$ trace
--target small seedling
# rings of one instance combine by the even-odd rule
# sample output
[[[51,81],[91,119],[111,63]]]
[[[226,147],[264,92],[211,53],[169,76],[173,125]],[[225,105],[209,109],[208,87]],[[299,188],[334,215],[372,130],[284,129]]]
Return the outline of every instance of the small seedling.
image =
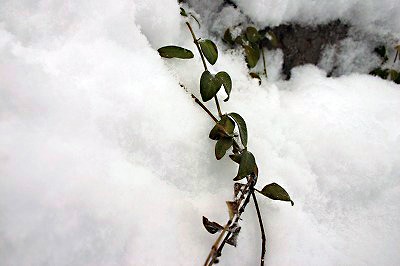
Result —
[[[228,97],[223,101],[229,101],[232,89],[232,80],[229,74],[224,71],[213,73],[208,70],[207,63],[214,65],[218,58],[218,49],[214,42],[208,39],[197,39],[190,22],[185,22],[192,36],[203,64],[204,70],[200,77],[199,85],[200,89],[201,102],[194,94],[190,94],[194,100],[209,116],[213,121],[214,125],[209,134],[209,138],[216,141],[214,151],[216,159],[220,161],[228,152],[232,161],[239,165],[237,174],[234,178],[234,199],[226,202],[228,210],[228,221],[222,225],[203,216],[203,225],[210,234],[220,233],[213,244],[204,264],[208,266],[219,262],[225,244],[237,247],[237,239],[241,229],[239,223],[242,215],[251,198],[253,199],[260,227],[262,242],[261,265],[264,265],[266,240],[262,217],[255,192],[274,200],[287,201],[294,204],[289,195],[282,187],[275,183],[268,184],[260,190],[255,188],[259,174],[255,156],[248,150],[248,132],[246,123],[242,116],[236,113],[222,113],[217,93],[223,87]],[[241,43],[245,50],[249,67],[254,67],[259,59],[260,43],[261,38],[256,28],[248,27]],[[171,45],[157,49],[161,57],[168,58],[188,59],[193,58],[193,53],[185,48]],[[218,118],[202,103],[214,99],[218,113]],[[188,18],[186,11],[181,7],[181,15]]]

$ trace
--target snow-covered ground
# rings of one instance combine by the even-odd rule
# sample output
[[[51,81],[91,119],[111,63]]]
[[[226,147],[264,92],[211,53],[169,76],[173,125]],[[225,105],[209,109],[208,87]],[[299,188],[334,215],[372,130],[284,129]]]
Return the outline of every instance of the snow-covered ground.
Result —
[[[218,163],[214,158],[213,142],[207,138],[212,122],[180,87],[179,82],[185,83],[190,91],[198,95],[198,82],[202,67],[199,57],[186,61],[161,59],[155,49],[168,44],[182,45],[196,52],[175,0],[112,1],[2,0],[0,6],[0,265],[200,265],[204,260],[215,237],[203,230],[201,215],[223,223],[227,215],[224,201],[231,198],[232,179],[235,175],[234,164],[226,157]],[[286,188],[296,205],[259,198],[267,232],[267,265],[400,265],[400,85],[364,74],[351,74],[337,78],[326,78],[326,73],[314,66],[304,66],[294,69],[291,81],[280,81],[279,74],[282,58],[279,52],[268,54],[270,81],[264,80],[261,86],[249,78],[243,58],[238,52],[224,50],[220,40],[214,39],[220,46],[220,58],[211,71],[227,70],[233,79],[233,90],[230,102],[221,104],[224,112],[236,111],[246,119],[249,131],[249,148],[256,156],[260,171],[259,186],[275,181]],[[247,1],[236,1],[244,13],[262,26],[288,21],[313,22],[340,17],[368,25],[367,31],[388,31],[399,37],[400,4],[396,1],[342,1],[332,8],[332,1]],[[238,246],[224,249],[221,265],[258,265],[260,250],[259,228],[253,208],[247,208]],[[194,30],[206,37],[210,28],[215,27],[210,11],[203,19],[203,28]],[[209,1],[200,1],[206,11],[213,8]],[[230,22],[229,11],[220,21]],[[271,10],[264,17],[263,9]]]

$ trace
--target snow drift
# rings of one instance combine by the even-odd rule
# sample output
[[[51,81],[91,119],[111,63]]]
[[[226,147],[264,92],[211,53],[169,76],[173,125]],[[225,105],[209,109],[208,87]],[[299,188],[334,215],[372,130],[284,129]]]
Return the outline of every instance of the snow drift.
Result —
[[[212,123],[177,83],[182,82],[197,95],[201,64],[197,55],[193,61],[161,60],[156,50],[160,45],[177,44],[196,50],[178,12],[178,6],[174,0],[156,1],[26,1],[2,1],[0,14],[0,263],[6,265],[196,265],[203,262],[213,239],[202,227],[201,215],[223,222],[226,218],[225,201],[231,198],[231,178],[236,174],[228,158],[217,163],[213,158],[212,141],[206,138]],[[225,111],[236,111],[246,119],[249,129],[249,147],[256,155],[260,170],[259,186],[276,181],[286,188],[296,203],[294,207],[284,203],[259,199],[267,228],[267,265],[399,265],[400,257],[397,246],[400,241],[400,98],[399,85],[370,76],[355,74],[338,78],[326,78],[324,72],[313,66],[295,68],[291,81],[264,81],[261,87],[248,78],[242,55],[220,50],[220,58],[212,71],[227,70],[234,79],[231,100],[222,106]],[[221,265],[257,265],[260,251],[258,226],[252,208],[245,212],[238,248],[225,248]],[[279,72],[280,56],[271,55],[270,73]]]

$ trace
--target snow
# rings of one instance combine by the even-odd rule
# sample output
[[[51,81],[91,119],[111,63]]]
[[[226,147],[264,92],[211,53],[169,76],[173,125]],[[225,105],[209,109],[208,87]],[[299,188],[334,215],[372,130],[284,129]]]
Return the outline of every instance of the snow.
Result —
[[[198,96],[198,80],[202,70],[199,56],[189,61],[161,59],[156,50],[159,46],[177,44],[195,51],[195,47],[173,0],[127,1],[10,1],[1,2],[0,20],[0,265],[197,265],[203,262],[214,238],[202,228],[201,215],[222,223],[228,218],[224,201],[231,198],[232,182],[236,169],[227,157],[218,162],[214,159],[213,142],[207,138],[212,122],[178,84],[182,82]],[[267,60],[271,79],[259,85],[248,77],[246,67],[240,52],[220,50],[218,63],[210,69],[214,72],[224,70],[231,74],[234,84],[230,102],[221,104],[224,112],[236,111],[246,119],[249,131],[249,148],[256,156],[260,171],[259,186],[275,181],[286,188],[296,205],[259,198],[268,238],[267,265],[399,265],[400,218],[400,89],[392,82],[361,74],[352,74],[336,78],[326,78],[326,73],[313,65],[295,68],[290,82],[278,79],[283,57],[279,51],[268,55]],[[220,265],[257,265],[260,252],[260,235],[254,210],[251,205],[244,214],[238,248],[225,248]],[[361,18],[381,23],[377,28],[393,29],[399,24],[391,14],[399,14],[396,2],[386,2],[390,14],[385,19],[378,9]],[[296,17],[301,21],[304,17],[305,7],[281,4],[274,8],[288,10],[270,18],[276,23]],[[356,7],[375,7],[383,1],[346,2],[329,17],[346,14]],[[204,36],[212,26],[206,17],[199,17],[204,24],[196,33]],[[313,13],[318,21],[330,5],[326,1]],[[267,1],[247,1],[249,7],[272,4]],[[212,103],[206,104],[214,111]]]

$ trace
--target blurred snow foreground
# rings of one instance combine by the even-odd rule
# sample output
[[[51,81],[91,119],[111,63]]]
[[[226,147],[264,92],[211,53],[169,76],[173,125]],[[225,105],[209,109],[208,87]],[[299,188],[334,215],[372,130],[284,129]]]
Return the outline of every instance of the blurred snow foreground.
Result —
[[[179,14],[176,0],[120,1],[24,1],[3,0],[0,5],[0,265],[200,265],[208,253],[214,237],[203,230],[201,215],[222,223],[228,218],[224,201],[231,198],[232,179],[236,171],[230,160],[214,161],[212,141],[207,138],[212,122],[179,86],[180,81],[198,96],[198,81],[202,67],[198,56],[188,61],[162,60],[155,49],[171,43],[196,50]],[[287,189],[296,205],[259,198],[267,232],[267,265],[400,265],[400,88],[397,84],[367,75],[353,74],[336,78],[325,78],[326,73],[314,66],[303,66],[293,70],[292,81],[278,80],[281,58],[278,52],[268,56],[268,65],[272,78],[258,87],[257,81],[249,79],[242,55],[225,50],[219,40],[215,39],[219,46],[220,58],[212,71],[226,70],[234,80],[231,101],[222,105],[224,111],[237,111],[247,120],[250,137],[249,147],[257,157],[260,173],[259,187],[276,181]],[[260,250],[260,237],[255,213],[250,205],[245,213],[238,248],[226,247],[220,265],[258,265]],[[381,10],[371,11],[380,1],[362,1],[368,17],[380,27],[398,25]],[[287,12],[280,10],[283,20],[305,17],[303,8],[287,9],[291,1],[279,1]],[[260,12],[278,1],[238,1],[247,13],[251,7]],[[319,19],[324,11],[331,16],[342,16],[329,6],[330,1],[323,1],[312,15]],[[399,15],[399,4],[394,1],[386,1],[389,12]],[[207,36],[207,21],[203,21],[203,27],[196,30],[199,36]],[[361,1],[345,1],[348,8],[353,8]]]

